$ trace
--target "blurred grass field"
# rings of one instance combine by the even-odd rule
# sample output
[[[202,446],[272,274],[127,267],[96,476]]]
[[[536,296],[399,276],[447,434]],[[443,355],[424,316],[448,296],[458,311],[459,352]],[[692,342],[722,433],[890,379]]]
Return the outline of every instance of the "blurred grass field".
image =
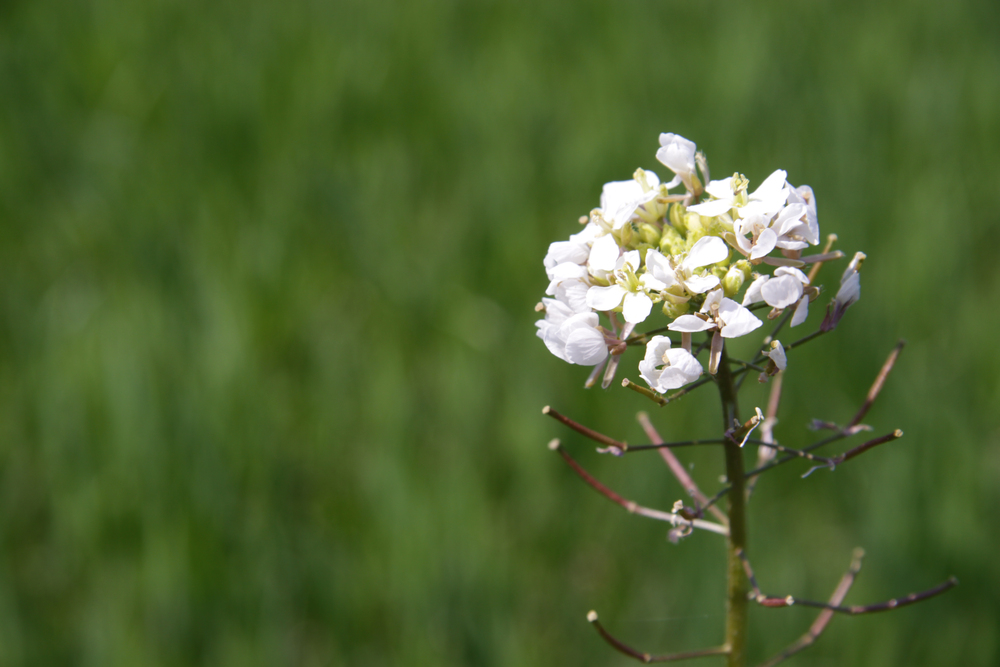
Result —
[[[621,637],[655,653],[698,648],[722,637],[723,551],[712,535],[669,545],[663,526],[625,514],[581,484],[543,445],[557,435],[594,473],[630,498],[666,509],[682,494],[655,458],[610,460],[539,413],[545,403],[631,443],[644,439],[632,415],[649,407],[666,438],[712,435],[719,417],[711,390],[660,410],[624,389],[582,391],[586,370],[555,360],[534,335],[534,310],[546,283],[541,261],[549,242],[565,238],[597,202],[602,183],[652,167],[659,131],[675,131],[699,143],[718,178],[739,169],[755,183],[779,167],[816,190],[822,233],[837,232],[843,251],[866,251],[861,298],[835,332],[792,355],[778,437],[787,445],[808,443],[810,418],[848,421],[895,341],[909,342],[869,421],[878,434],[900,427],[907,436],[835,471],[801,480],[795,464],[764,478],[751,504],[751,546],[761,582],[769,592],[825,598],[860,544],[869,556],[848,602],[875,602],[959,576],[961,587],[923,605],[865,618],[838,618],[798,665],[995,665],[1000,658],[1000,351],[999,345],[1000,6],[990,2],[578,2],[218,3],[41,1],[0,3],[0,666],[11,665],[624,665],[583,620],[591,607]],[[763,660],[804,632],[814,615],[794,609],[753,609],[751,654]],[[722,465],[710,451],[685,455],[703,488],[714,490]],[[754,386],[742,398],[745,411],[765,394]],[[825,268],[821,281],[833,286],[843,265]]]

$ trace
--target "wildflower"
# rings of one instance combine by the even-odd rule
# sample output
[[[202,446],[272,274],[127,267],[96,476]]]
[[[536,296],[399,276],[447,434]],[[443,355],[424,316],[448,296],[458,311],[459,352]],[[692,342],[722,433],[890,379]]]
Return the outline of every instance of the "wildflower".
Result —
[[[820,330],[825,332],[833,330],[848,308],[860,298],[859,270],[867,256],[863,253],[858,251],[841,277],[841,285],[833,301],[828,306],[827,313],[821,325]]]
[[[671,348],[671,342],[669,338],[662,336],[654,336],[647,344],[645,357],[639,364],[640,375],[654,391],[660,393],[679,388],[697,379],[703,372],[702,366],[689,351],[682,348]]]
[[[696,190],[695,178],[696,162],[696,144],[685,138],[673,133],[661,133],[659,139],[661,147],[656,154],[656,158],[675,173],[675,178],[665,185],[670,189],[683,182],[688,191],[692,192]]]
[[[593,286],[589,288],[586,299],[589,306],[597,311],[610,311],[622,306],[622,312],[626,322],[634,325],[644,321],[651,311],[653,301],[647,293],[646,284],[635,275],[641,263],[639,251],[633,250],[623,254],[615,264],[612,276],[614,282],[608,286]]]
[[[700,268],[723,261],[728,257],[729,251],[727,245],[720,237],[706,236],[698,240],[680,263],[675,266],[661,253],[653,249],[647,251],[646,260],[647,271],[655,278],[666,285],[666,289],[675,285],[683,285],[687,291],[693,294],[703,293],[717,286],[720,282],[717,276],[710,274],[701,275],[695,272]]]
[[[570,307],[558,300],[543,298],[543,306],[546,314],[545,319],[536,322],[537,334],[555,356],[572,364],[591,366],[601,363],[608,355],[607,341],[603,332],[599,327],[599,316],[594,312],[574,313]]]

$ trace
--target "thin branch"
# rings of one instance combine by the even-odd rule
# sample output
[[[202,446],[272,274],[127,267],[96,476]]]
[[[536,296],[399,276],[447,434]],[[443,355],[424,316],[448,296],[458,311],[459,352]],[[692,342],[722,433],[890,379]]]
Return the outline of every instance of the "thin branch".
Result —
[[[730,359],[729,363],[740,366],[744,369],[751,369],[756,370],[759,372],[766,372],[765,368],[761,367],[753,362],[748,362],[734,359]]]
[[[801,476],[806,477],[817,469],[821,468],[828,467],[832,470],[838,465],[857,456],[874,447],[885,443],[893,441],[903,436],[903,432],[897,428],[891,433],[868,441],[848,451],[828,460],[827,464],[814,467]]]
[[[824,262],[816,262],[807,276],[810,284],[813,284],[818,273]],[[829,253],[833,245],[837,240],[838,238],[836,234],[830,234],[827,238],[827,243],[823,251],[824,254]]]
[[[625,509],[630,513],[669,523],[673,526],[678,526],[698,528],[722,535],[728,535],[728,527],[716,523],[699,519],[688,520],[678,514],[670,513],[645,507],[622,497],[603,485],[592,476],[562,448],[558,439],[553,439],[548,445],[551,450],[558,452],[569,466],[589,485],[602,495]]]
[[[900,340],[888,356],[870,389],[863,404],[848,426],[854,426],[860,423],[871,407],[880,392],[900,353],[907,341]]]
[[[638,421],[649,438],[659,450],[661,456],[681,485],[696,502],[699,512],[707,504],[708,500],[685,468],[671,451],[651,422],[647,413],[641,411],[637,416]],[[728,518],[722,510],[714,506],[707,507],[717,519],[724,525],[728,525]],[[719,440],[715,442],[721,443],[725,441]],[[693,444],[697,441],[688,441]]]
[[[607,445],[620,453],[625,451],[629,448],[626,443],[615,440],[578,423],[561,414],[549,406],[545,406],[542,410],[542,414],[550,416],[583,435],[597,442]]]
[[[662,407],[668,403],[668,400],[655,392],[629,380],[627,377],[622,380],[622,386],[632,390],[650,399]]]
[[[667,443],[663,442],[659,443],[654,442],[650,444],[630,445],[625,453],[630,453],[639,451],[662,450],[707,445],[725,444],[731,441],[727,438],[718,438],[714,439],[696,439]]]
[[[664,326],[647,331],[640,334],[635,334],[627,338],[625,341],[627,345],[642,345],[646,344],[651,336],[669,331],[669,326]],[[671,345],[673,346],[678,344],[677,342],[671,339]]]
[[[799,639],[760,667],[774,667],[786,659],[810,646],[817,640],[833,617],[834,613],[831,609],[823,609],[806,633],[802,635]],[[864,549],[858,548],[854,550],[852,562],[847,572],[845,572],[829,600],[830,605],[839,606],[853,584],[855,578],[861,567],[864,554]]]
[[[781,397],[784,372],[780,371],[774,376],[769,394],[768,405],[765,415],[765,419],[761,425],[761,431],[763,444],[774,444],[773,429],[777,422],[777,413]],[[763,446],[758,446],[758,457],[757,466],[761,467],[774,459],[777,453],[774,449]],[[755,476],[750,478],[747,484],[747,499],[751,497],[759,478]]]
[[[587,620],[591,623],[602,638],[614,648],[620,652],[644,663],[670,662],[702,657],[728,655],[730,649],[726,646],[721,646],[695,651],[661,655],[654,655],[638,651],[610,634],[601,624],[595,611],[590,611],[587,616]]]
[[[745,553],[741,550],[738,554],[743,563],[744,569],[753,589],[753,599],[762,606],[775,608],[782,607],[788,607],[796,605],[823,609],[833,612],[854,615],[887,611],[917,603],[940,594],[958,585],[958,579],[953,576],[946,581],[939,585],[921,592],[912,593],[902,598],[894,598],[883,602],[867,605],[854,605],[844,606],[827,602],[820,602],[795,598],[790,595],[782,597],[768,596],[763,594],[757,584],[751,567]]]

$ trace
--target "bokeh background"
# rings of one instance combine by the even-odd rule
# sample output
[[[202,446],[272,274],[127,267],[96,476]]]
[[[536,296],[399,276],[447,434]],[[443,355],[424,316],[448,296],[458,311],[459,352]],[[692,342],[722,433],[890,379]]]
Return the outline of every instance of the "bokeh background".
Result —
[[[751,550],[767,591],[825,599],[860,544],[869,557],[848,602],[874,602],[960,577],[961,587],[924,605],[864,618],[839,618],[799,665],[995,665],[1000,657],[1000,374],[997,192],[1000,187],[1000,7],[994,2],[427,2],[0,2],[0,665],[628,665],[583,620],[592,607],[619,636],[655,653],[717,644],[722,633],[723,554],[717,537],[699,534],[674,547],[662,525],[628,515],[585,487],[544,444],[555,435],[595,474],[632,499],[667,509],[682,493],[655,455],[610,459],[539,413],[545,403],[630,443],[644,440],[633,415],[647,408],[667,438],[714,435],[720,418],[711,386],[661,410],[625,389],[582,390],[587,370],[555,360],[533,334],[547,244],[566,237],[597,201],[603,182],[628,178],[636,166],[666,172],[653,158],[661,130],[696,140],[718,177],[740,170],[756,183],[778,167],[816,190],[822,233],[836,232],[845,252],[866,251],[862,297],[836,331],[793,354],[777,436],[788,446],[811,442],[809,419],[849,420],[886,355],[900,337],[910,341],[869,421],[878,433],[901,427],[907,436],[835,471],[799,479],[806,466],[793,464],[763,479],[751,504]],[[763,660],[802,633],[814,617],[807,609],[753,609],[751,655]],[[718,489],[719,454],[709,451],[684,454],[706,491]],[[765,400],[755,382],[742,397],[744,412]],[[834,286],[842,265],[824,268],[821,281]],[[819,325],[824,296],[802,333]]]

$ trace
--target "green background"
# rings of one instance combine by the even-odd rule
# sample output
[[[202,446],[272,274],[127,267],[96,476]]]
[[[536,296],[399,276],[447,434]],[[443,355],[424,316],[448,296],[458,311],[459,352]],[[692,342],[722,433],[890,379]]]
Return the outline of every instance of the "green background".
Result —
[[[711,386],[662,410],[627,389],[582,390],[587,370],[557,361],[533,335],[547,243],[566,238],[597,201],[603,182],[628,178],[637,166],[667,172],[653,158],[661,130],[696,140],[718,178],[739,170],[755,184],[777,167],[816,190],[822,234],[836,232],[845,252],[866,251],[861,298],[835,332],[792,354],[778,436],[788,446],[811,443],[810,418],[849,421],[886,354],[901,336],[910,342],[868,422],[878,434],[902,427],[906,438],[803,481],[798,462],[764,478],[750,506],[751,552],[766,592],[825,599],[860,544],[869,556],[848,602],[870,603],[931,586],[954,573],[963,585],[939,599],[888,614],[835,619],[824,638],[794,665],[994,665],[1000,657],[1000,493],[998,195],[1000,176],[1000,6],[993,2],[400,2],[66,2],[0,2],[0,665],[626,665],[584,622],[591,607],[621,637],[653,653],[692,649],[721,641],[724,559],[719,538],[703,533],[671,546],[663,525],[629,515],[585,487],[544,444],[555,435],[596,475],[630,498],[666,510],[682,493],[655,454],[610,459],[539,412],[546,404],[633,444],[643,440],[633,413],[648,408],[667,438],[715,435],[720,417]],[[763,660],[805,631],[815,614],[806,609],[753,609],[751,655]],[[683,454],[709,494],[717,488],[721,457],[711,450]],[[742,411],[763,403],[764,389],[748,382]],[[823,270],[820,281],[834,286],[843,264]],[[825,295],[799,333],[817,327]],[[636,378],[634,350],[619,373]]]

